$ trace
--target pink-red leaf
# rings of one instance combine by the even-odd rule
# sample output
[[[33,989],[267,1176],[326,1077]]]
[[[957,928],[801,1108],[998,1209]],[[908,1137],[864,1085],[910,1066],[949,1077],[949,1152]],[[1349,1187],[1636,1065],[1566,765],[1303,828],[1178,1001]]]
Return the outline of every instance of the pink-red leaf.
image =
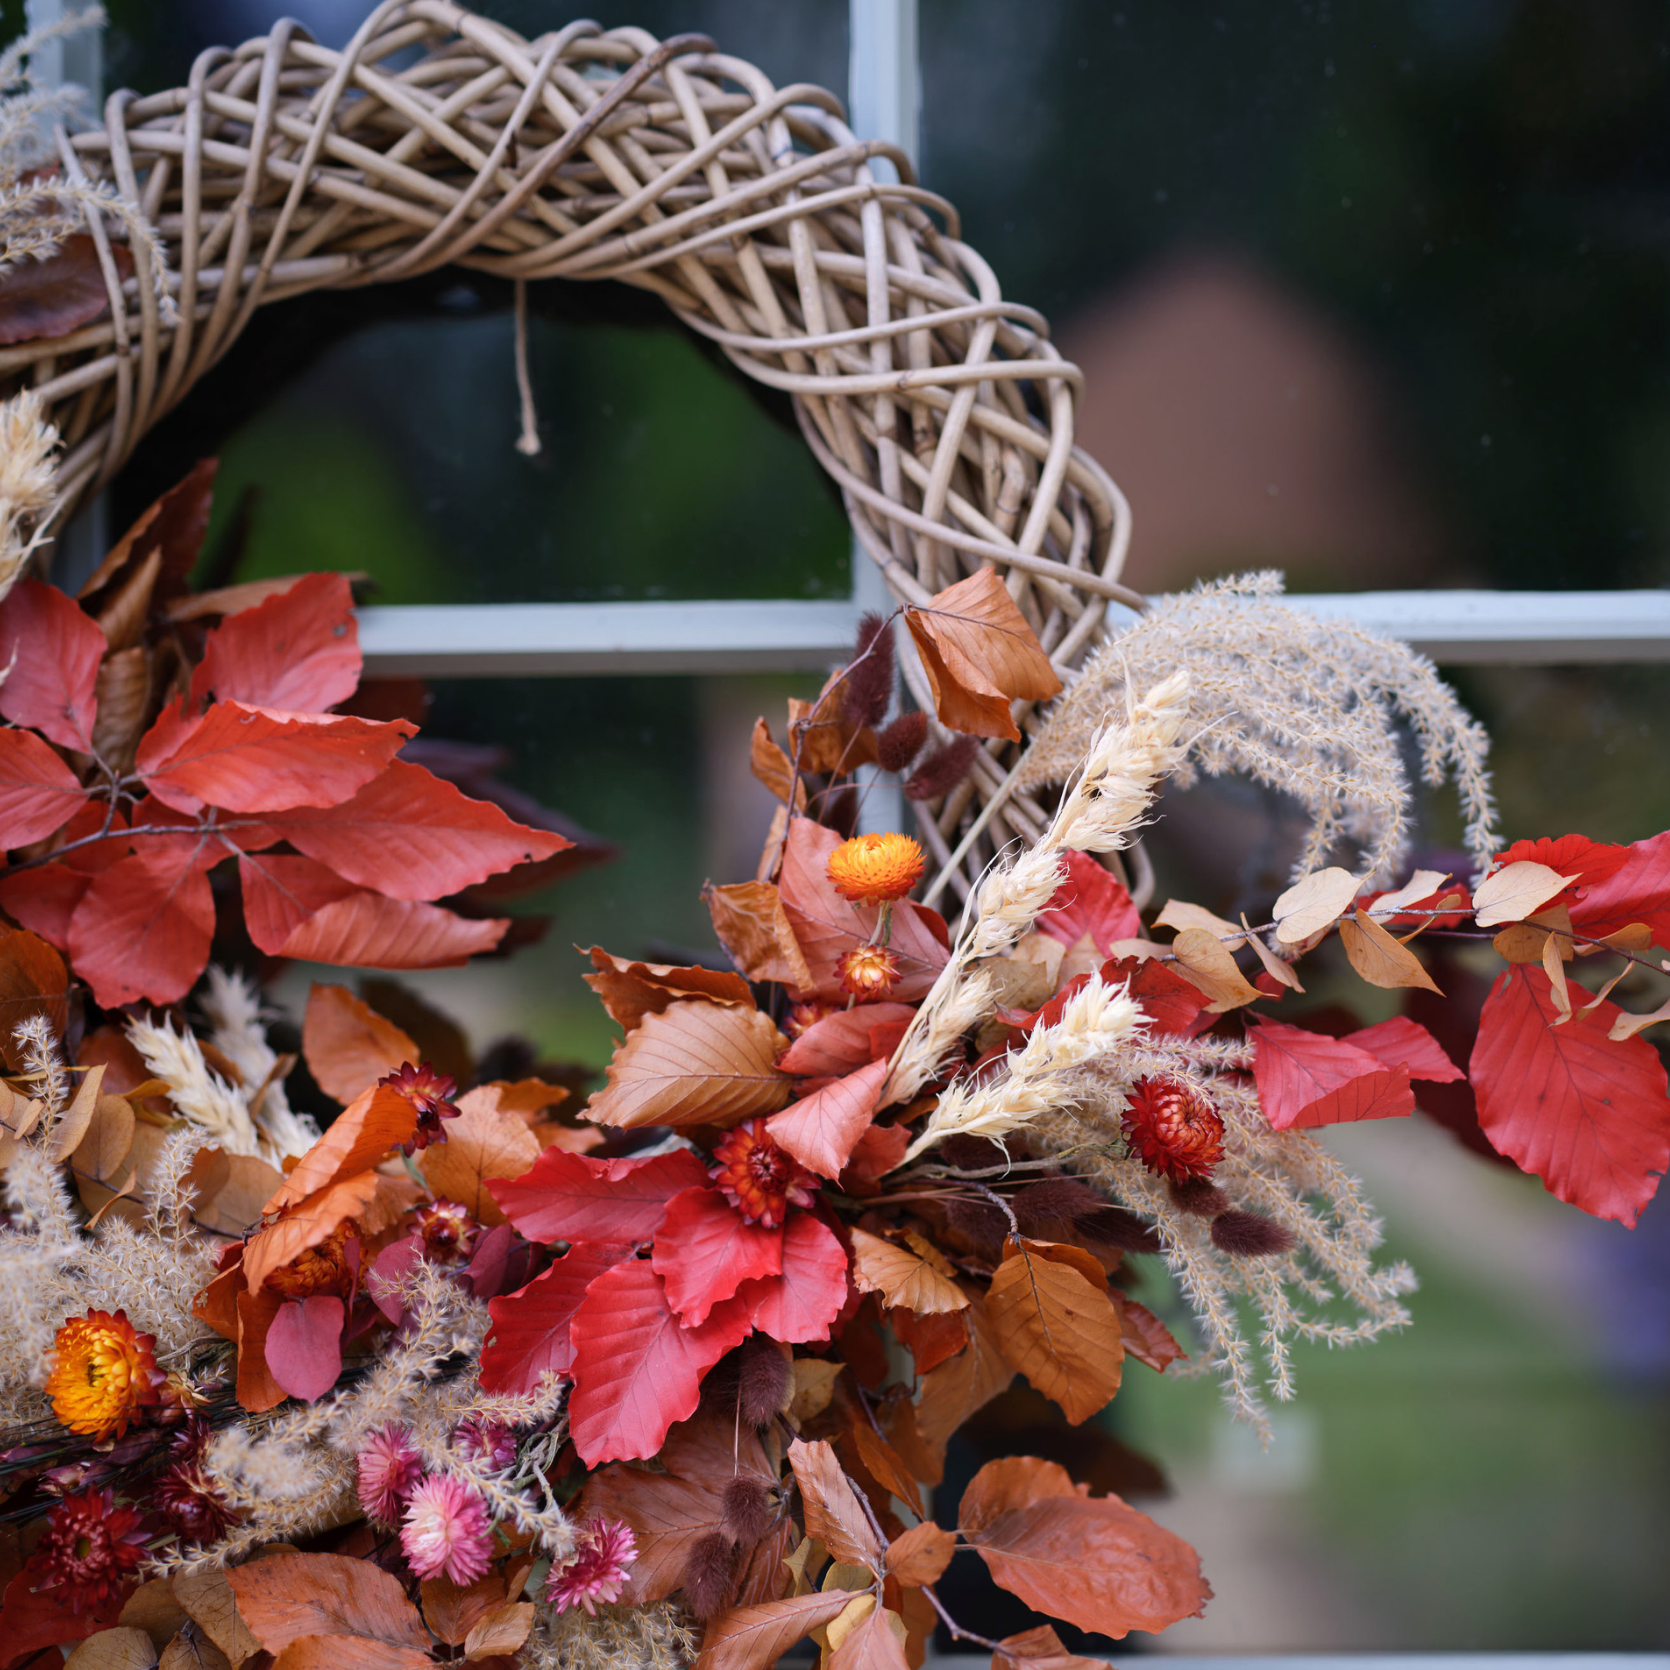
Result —
[[[1071,947],[1088,933],[1100,955],[1106,956],[1113,941],[1139,937],[1143,931],[1140,916],[1126,888],[1088,854],[1072,850],[1066,852],[1068,875],[1034,925],[1037,930]]]
[[[327,964],[392,969],[416,969],[463,966],[471,956],[495,949],[510,926],[509,918],[466,918],[438,906],[415,901],[389,898],[368,889],[354,889],[350,894],[326,904],[291,932],[280,949],[283,956]]]
[[[1404,1117],[1414,1110],[1409,1071],[1401,1066],[1388,1068],[1371,1052],[1316,1033],[1261,1017],[1249,1017],[1249,1033],[1255,1046],[1254,1070],[1262,1111],[1274,1129],[1305,1128],[1377,1118]]]
[[[1596,1216],[1615,1219],[1632,1227],[1670,1161],[1670,1109],[1665,1068],[1656,1050],[1642,1037],[1614,1041],[1607,1036],[1621,1010],[1604,1000],[1560,1025],[1548,975],[1536,964],[1509,968],[1498,977],[1484,1006],[1468,1073],[1476,1095],[1480,1125],[1495,1148],[1544,1181],[1554,1195]]]
[[[416,728],[407,720],[383,722],[353,717],[270,711],[230,700],[214,703],[198,721],[185,717],[177,700],[169,705],[137,747],[136,766],[151,792],[167,805],[191,814],[207,803],[235,813],[278,812],[301,808],[329,808],[351,798],[382,771]]]
[[[1635,843],[1626,849],[1626,860],[1608,876],[1575,890],[1580,895],[1569,907],[1574,926],[1585,935],[1599,939],[1639,921],[1652,927],[1655,943],[1670,947],[1670,831]]]
[[[701,1380],[716,1361],[752,1331],[744,1303],[735,1297],[716,1307],[701,1327],[684,1329],[668,1305],[661,1279],[645,1260],[629,1260],[595,1278],[572,1322],[574,1388],[569,1405],[570,1432],[581,1459],[591,1468],[610,1460],[648,1458],[658,1452],[672,1423],[688,1418],[697,1407]]]
[[[148,844],[95,877],[71,919],[67,944],[75,971],[89,983],[100,1006],[110,1009],[143,997],[160,1004],[177,1001],[190,989],[207,961],[214,928],[214,905],[206,871],[223,852],[219,842],[180,840]]]
[[[316,1295],[300,1300],[288,1300],[280,1306],[267,1332],[263,1353],[268,1368],[278,1385],[288,1394],[311,1403],[333,1387],[341,1371],[341,1335],[346,1311],[342,1299],[331,1295]]]
[[[1129,982],[1129,995],[1137,1000],[1158,1034],[1176,1036],[1191,1036],[1214,1017],[1202,1014],[1208,1001],[1201,991],[1167,965],[1155,959],[1142,960],[1134,957],[1105,963],[1100,972],[1105,983]]]
[[[575,1359],[570,1326],[593,1280],[631,1255],[631,1245],[622,1243],[586,1243],[574,1246],[548,1270],[516,1292],[489,1301],[492,1326],[481,1356],[480,1379],[483,1389],[493,1393],[527,1394],[536,1391],[545,1372],[570,1373]]]
[[[83,753],[92,753],[92,738],[97,709],[95,689],[99,665],[108,646],[103,632],[66,593],[32,578],[17,583],[0,604],[0,667],[11,667],[0,689],[0,715],[18,725],[34,728],[52,742]]]
[[[301,807],[264,820],[268,841],[283,839],[349,880],[395,898],[430,900],[456,893],[518,863],[550,857],[574,845],[567,837],[517,824],[490,802],[473,800],[423,767],[397,759],[344,803],[321,809]]]
[[[844,1075],[871,1062],[891,1056],[916,1012],[911,1004],[881,1002],[841,1009],[815,1022],[798,1037],[777,1063],[783,1070],[801,1076],[823,1077]]]
[[[791,1215],[784,1227],[781,1274],[748,1280],[738,1290],[738,1298],[747,1305],[752,1325],[771,1338],[787,1344],[828,1340],[831,1325],[848,1297],[847,1256],[835,1234],[813,1214],[802,1212]]]
[[[282,592],[229,617],[207,637],[203,658],[192,676],[191,693],[194,704],[209,694],[251,706],[300,713],[321,712],[348,698],[358,686],[362,664],[350,586],[341,574],[318,573],[303,575]]]
[[[732,1297],[744,1279],[774,1275],[781,1269],[784,1228],[748,1222],[715,1188],[696,1186],[672,1198],[656,1234],[651,1264],[663,1280],[668,1302],[684,1326],[697,1326],[704,1322],[714,1306]]]
[[[271,956],[283,954],[286,941],[305,922],[324,907],[361,891],[315,860],[296,855],[243,853],[238,857],[246,928],[257,947]]]
[[[20,848],[49,836],[63,826],[87,801],[88,796],[64,760],[31,731],[17,729],[0,729],[0,848]]]
[[[831,1180],[838,1178],[860,1137],[870,1124],[879,1103],[881,1091],[888,1074],[888,1061],[883,1057],[826,1086],[768,1119],[767,1130],[776,1143],[812,1170]]]
[[[1437,1040],[1427,1028],[1407,1016],[1400,1015],[1375,1025],[1346,1034],[1338,1041],[1369,1053],[1387,1067],[1404,1067],[1411,1078],[1437,1082],[1463,1081],[1466,1076],[1444,1052]]]
[[[515,1179],[490,1181],[487,1188],[507,1218],[527,1239],[548,1243],[589,1241],[634,1243],[649,1240],[659,1228],[670,1200],[683,1191],[707,1184],[706,1172],[699,1159],[686,1148],[645,1158],[602,1159],[549,1147],[526,1173]]]

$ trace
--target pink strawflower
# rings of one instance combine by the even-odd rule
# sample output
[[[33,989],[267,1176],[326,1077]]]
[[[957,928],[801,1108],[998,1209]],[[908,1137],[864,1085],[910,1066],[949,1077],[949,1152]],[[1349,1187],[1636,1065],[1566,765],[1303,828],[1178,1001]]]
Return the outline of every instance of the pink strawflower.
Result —
[[[476,1459],[490,1471],[503,1471],[516,1461],[517,1442],[514,1430],[504,1423],[480,1417],[468,1417],[454,1430],[454,1442],[460,1454],[469,1459]]]
[[[392,1422],[369,1435],[358,1457],[358,1496],[363,1509],[372,1520],[391,1528],[398,1523],[402,1506],[422,1476],[423,1470],[421,1459],[405,1426]]]
[[[542,1597],[560,1613],[577,1604],[594,1616],[596,1602],[611,1603],[618,1599],[630,1569],[638,1557],[634,1533],[623,1521],[593,1518],[578,1534],[575,1553],[562,1568],[553,1566]]]
[[[415,1575],[425,1580],[443,1575],[459,1586],[467,1586],[487,1574],[491,1555],[490,1527],[486,1506],[476,1489],[453,1475],[438,1474],[426,1477],[409,1493],[401,1535],[402,1548]]]

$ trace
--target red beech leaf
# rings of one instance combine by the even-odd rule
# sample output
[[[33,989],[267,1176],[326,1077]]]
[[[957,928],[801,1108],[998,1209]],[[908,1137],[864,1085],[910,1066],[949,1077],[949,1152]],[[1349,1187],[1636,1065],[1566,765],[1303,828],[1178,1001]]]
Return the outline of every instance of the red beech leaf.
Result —
[[[575,1356],[569,1327],[592,1281],[631,1255],[630,1243],[584,1243],[574,1246],[548,1269],[517,1292],[488,1301],[492,1326],[481,1356],[480,1381],[484,1390],[495,1393],[529,1394],[537,1391],[544,1373],[570,1374]]]
[[[333,1387],[342,1369],[341,1337],[346,1311],[341,1297],[316,1295],[302,1300],[287,1300],[279,1309],[267,1333],[263,1354],[270,1372],[286,1393],[310,1403],[316,1400]]]
[[[326,906],[360,893],[359,889],[313,859],[295,855],[241,853],[238,860],[246,928],[257,947],[269,955],[282,955],[286,942],[297,929]]]
[[[275,1654],[303,1636],[333,1636],[344,1649],[346,1636],[427,1651],[430,1637],[399,1579],[369,1561],[322,1553],[277,1554],[225,1569],[225,1578],[235,1594],[238,1614],[264,1649]]]
[[[1640,1037],[1615,1042],[1607,1036],[1621,1010],[1604,1000],[1560,1025],[1548,975],[1537,965],[1522,965],[1499,974],[1484,1007],[1468,1073],[1476,1095],[1480,1125],[1495,1148],[1541,1179],[1556,1196],[1591,1214],[1633,1226],[1670,1161],[1670,1109],[1665,1068],[1656,1048]]]
[[[626,1032],[632,1031],[647,1013],[660,1013],[675,1002],[695,995],[721,1002],[756,1008],[748,983],[738,974],[698,967],[647,963],[615,956],[594,945],[588,951],[595,972],[581,977],[598,995],[609,1015]]]
[[[1579,890],[1581,894],[1569,907],[1574,927],[1597,940],[1639,921],[1652,927],[1655,944],[1670,947],[1670,831],[1637,842],[1627,848],[1624,863],[1610,875]]]
[[[301,807],[262,820],[265,845],[283,839],[352,882],[393,897],[427,901],[453,894],[526,860],[549,858],[573,845],[565,836],[517,824],[490,802],[471,799],[421,766],[397,759],[344,803],[320,809]]]
[[[776,1275],[782,1268],[784,1228],[748,1222],[715,1188],[694,1186],[673,1197],[655,1236],[651,1265],[663,1280],[667,1301],[686,1328],[702,1325],[715,1305],[731,1298],[745,1279]]]
[[[63,759],[31,731],[5,728],[0,731],[0,847],[11,849],[27,846],[56,832],[88,802],[88,795]],[[7,686],[0,683],[0,695]]]
[[[776,1143],[808,1168],[831,1180],[838,1178],[860,1137],[873,1119],[888,1072],[888,1061],[884,1058],[872,1062],[770,1117],[766,1129]]]
[[[840,841],[839,834],[806,818],[791,818],[779,887],[783,905],[813,977],[814,987],[795,996],[845,1000],[837,964],[843,953],[871,937],[878,919],[880,906],[853,906],[837,891],[827,874],[828,858]],[[900,961],[901,974],[892,996],[903,1003],[924,998],[948,957],[946,929],[938,914],[906,899],[892,906],[892,929],[889,948]]]
[[[1066,852],[1068,875],[1034,925],[1037,930],[1070,947],[1088,933],[1100,954],[1105,957],[1114,941],[1142,936],[1141,917],[1126,888],[1088,854],[1072,850]]]
[[[1165,964],[1155,959],[1129,958],[1105,963],[1100,971],[1102,979],[1110,984],[1128,980],[1130,996],[1138,1001],[1153,1023],[1155,1032],[1170,1036],[1193,1036],[1203,1020],[1209,1024],[1213,1017],[1201,1015],[1208,1001],[1200,990]]]
[[[1414,1110],[1409,1070],[1401,1066],[1389,1068],[1367,1050],[1294,1026],[1252,1016],[1247,1026],[1254,1045],[1254,1072],[1262,1111],[1273,1129],[1312,1128],[1337,1123],[1406,1116]]]
[[[1080,1494],[1064,1467],[1032,1457],[1009,1457],[983,1466],[964,1491],[959,1510],[960,1529],[985,1561],[995,1581],[1034,1608],[1090,1631],[1119,1638],[1131,1630],[1158,1631],[1186,1616],[1198,1615],[1211,1595],[1193,1548],[1114,1496],[1095,1498]]]
[[[753,1326],[771,1338],[786,1344],[828,1340],[832,1323],[842,1309],[848,1295],[847,1256],[834,1232],[810,1212],[793,1213],[784,1227],[780,1274],[748,1280],[738,1290],[738,1297],[747,1305]]]
[[[793,1646],[815,1628],[828,1623],[850,1605],[854,1596],[844,1588],[731,1609],[711,1620],[704,1635],[699,1670],[768,1670]]]
[[[419,969],[463,966],[472,956],[495,949],[511,925],[510,918],[469,919],[435,905],[403,899],[392,899],[366,889],[356,889],[347,896],[325,904],[287,937],[279,955],[326,964],[387,969]]]
[[[355,717],[269,711],[229,700],[213,703],[198,721],[183,716],[177,697],[138,745],[135,765],[150,791],[165,804],[192,814],[208,803],[238,814],[335,807],[375,779],[417,727],[402,719],[385,723]]]
[[[661,1279],[645,1260],[629,1260],[595,1278],[571,1324],[575,1358],[569,1416],[574,1447],[589,1468],[607,1461],[649,1458],[659,1450],[672,1423],[688,1418],[697,1406],[701,1380],[716,1361],[751,1332],[745,1306],[738,1298],[724,1301],[699,1328],[682,1328],[667,1302]]]
[[[122,1604],[121,1598],[72,1612],[60,1588],[34,1590],[31,1586],[47,1575],[41,1570],[26,1565],[12,1576],[0,1601],[0,1613],[6,1628],[4,1646],[0,1648],[0,1662],[13,1666],[45,1648],[78,1641],[114,1625]],[[58,1665],[64,1661],[55,1654]]]
[[[886,1550],[866,1514],[856,1487],[841,1467],[834,1448],[825,1441],[806,1442],[797,1438],[789,1446],[788,1456],[801,1496],[806,1534],[820,1540],[837,1560],[852,1564],[864,1564],[880,1571]]]
[[[62,951],[67,949],[71,921],[94,877],[62,863],[50,863],[33,869],[0,875],[0,905],[20,924],[41,936]],[[28,733],[0,731],[0,738]]]
[[[1387,1067],[1403,1067],[1411,1078],[1437,1082],[1464,1081],[1466,1076],[1450,1059],[1428,1029],[1409,1017],[1400,1015],[1370,1027],[1345,1034],[1339,1042],[1367,1052]]]
[[[110,292],[94,238],[84,233],[69,234],[45,260],[19,259],[0,280],[0,345],[64,336],[105,315],[110,309]],[[120,282],[133,272],[133,257],[125,244],[113,242],[107,247]]]
[[[192,703],[200,703],[208,694],[250,706],[299,713],[323,712],[354,693],[363,666],[348,579],[337,573],[304,574],[282,592],[229,617],[206,637],[203,658],[191,677]]]
[[[1572,885],[1549,901],[1548,908],[1556,904],[1572,905],[1593,886],[1610,878],[1629,861],[1630,849],[1624,846],[1596,843],[1580,833],[1556,838],[1546,837],[1517,841],[1492,859],[1492,869],[1499,869],[1515,862],[1534,862],[1574,878]]]
[[[128,856],[92,880],[70,922],[68,948],[75,971],[92,987],[96,1002],[108,1009],[142,998],[158,1003],[172,1003],[185,995],[207,963],[214,927],[214,905],[206,871],[223,853],[219,841],[178,842],[149,846]]]
[[[783,1070],[801,1076],[823,1077],[844,1075],[866,1064],[889,1057],[915,1014],[912,1004],[882,1002],[841,1009],[815,1022],[799,1036],[777,1062]]]
[[[90,753],[97,708],[95,689],[99,665],[109,645],[99,627],[66,593],[35,579],[25,579],[15,585],[0,604],[0,667],[11,666],[0,688],[0,715],[14,723],[37,730],[50,741],[83,753]]]
[[[686,1148],[645,1158],[602,1159],[549,1147],[526,1173],[516,1179],[491,1181],[487,1187],[510,1223],[528,1239],[547,1243],[605,1241],[635,1243],[649,1240],[659,1228],[670,1200],[683,1191],[708,1183],[702,1162]]]
[[[301,1202],[321,1188],[374,1167],[394,1147],[412,1139],[418,1114],[413,1103],[393,1088],[373,1084],[352,1101],[302,1157],[263,1209],[268,1215]]]

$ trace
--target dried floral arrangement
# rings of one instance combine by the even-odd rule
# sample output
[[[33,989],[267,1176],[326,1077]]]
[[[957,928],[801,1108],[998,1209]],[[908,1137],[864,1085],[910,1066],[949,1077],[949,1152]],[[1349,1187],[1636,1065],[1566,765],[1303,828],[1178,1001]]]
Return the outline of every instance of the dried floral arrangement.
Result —
[[[920,1666],[935,1627],[991,1648],[995,1670],[1087,1668],[1049,1625],[988,1642],[948,1616],[936,1588],[954,1559],[973,1559],[1040,1613],[1099,1637],[1165,1629],[1211,1597],[1192,1549],[1105,1487],[1143,1468],[1094,1424],[1127,1371],[1215,1375],[1241,1420],[1292,1394],[1294,1342],[1363,1343],[1406,1323],[1412,1272],[1378,1260],[1379,1220],[1318,1129],[1428,1109],[1583,1210],[1633,1225],[1670,1158],[1670,1094],[1651,1028],[1670,935],[1670,834],[1626,846],[1497,837],[1480,733],[1427,664],[1398,645],[1285,610],[1270,574],[1197,587],[1110,631],[1079,607],[1071,666],[1047,650],[1087,569],[1004,551],[1009,529],[950,497],[981,528],[964,575],[864,623],[850,662],[752,742],[752,767],[781,803],[753,879],[706,889],[720,955],[678,967],[591,950],[588,981],[622,1034],[601,1086],[508,1047],[472,1056],[456,1031],[366,985],[315,984],[296,1028],[261,989],[292,960],[383,970],[455,965],[516,941],[498,905],[596,855],[559,818],[466,770],[362,677],[349,581],[326,573],[192,592],[214,473],[207,462],[143,514],[74,597],[29,572],[53,507],[60,438],[28,390],[0,408],[0,1154],[7,1218],[0,1230],[0,1670],[74,1662],[79,1670],[418,1670],[429,1665],[761,1670],[810,1635],[827,1670]],[[166,265],[142,217],[29,170],[28,135],[53,100],[0,59],[0,322],[36,345],[96,320],[109,299],[65,280],[112,261],[108,214],[147,273]],[[1291,796],[1310,820],[1290,885],[1256,924],[1155,893],[1140,837],[1165,786],[1237,772]],[[1018,1376],[1072,1436],[1056,1458],[1003,1454],[943,1498],[948,1443],[1009,1398]],[[1406,741],[1425,781],[1456,784],[1471,873],[1411,870]],[[1391,1019],[1343,1027],[1294,1002],[1315,970],[1403,1002]],[[897,774],[940,871],[904,832],[855,833],[873,774]],[[1457,955],[1499,963],[1478,1011],[1438,990]],[[648,51],[605,98],[654,97],[672,49]],[[1001,814],[1017,834],[972,881],[959,866]],[[413,42],[447,18],[496,43],[492,25],[416,0]],[[1062,548],[1084,557],[1090,524],[1076,512]],[[1029,571],[1056,601],[1046,621],[1024,584]],[[899,671],[920,700],[896,712]],[[600,63],[642,49],[605,39]]]

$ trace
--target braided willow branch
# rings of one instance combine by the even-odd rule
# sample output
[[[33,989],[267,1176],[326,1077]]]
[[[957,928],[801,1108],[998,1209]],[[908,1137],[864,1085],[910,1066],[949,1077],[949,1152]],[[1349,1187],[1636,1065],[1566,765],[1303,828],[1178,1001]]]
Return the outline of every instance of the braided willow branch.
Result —
[[[1079,371],[1057,353],[1040,314],[1005,300],[988,265],[960,239],[956,210],[916,184],[907,157],[885,142],[855,140],[833,95],[809,84],[776,89],[758,69],[694,35],[659,42],[641,30],[576,22],[531,42],[446,0],[384,0],[341,52],[319,47],[291,20],[236,49],[204,52],[183,87],[151,96],[112,95],[101,130],[57,137],[66,176],[109,183],[161,233],[175,320],[165,318],[145,249],[125,283],[110,251],[115,222],[93,228],[112,303],[108,316],[65,337],[0,349],[0,381],[37,390],[65,437],[54,515],[59,521],[113,478],[140,439],[223,356],[260,305],[318,289],[371,285],[454,264],[513,279],[616,279],[650,290],[751,377],[791,395],[809,447],[841,487],[855,533],[901,601],[916,603],[982,565],[997,565],[1059,671],[1071,673],[1097,638],[1108,599],[1141,605],[1118,581],[1130,530],[1125,501],[1103,471],[1072,444]],[[1009,792],[1015,749],[990,743],[969,781],[922,821],[939,860],[990,800],[999,802],[964,861],[973,874],[997,844],[1048,821],[1030,797]]]

